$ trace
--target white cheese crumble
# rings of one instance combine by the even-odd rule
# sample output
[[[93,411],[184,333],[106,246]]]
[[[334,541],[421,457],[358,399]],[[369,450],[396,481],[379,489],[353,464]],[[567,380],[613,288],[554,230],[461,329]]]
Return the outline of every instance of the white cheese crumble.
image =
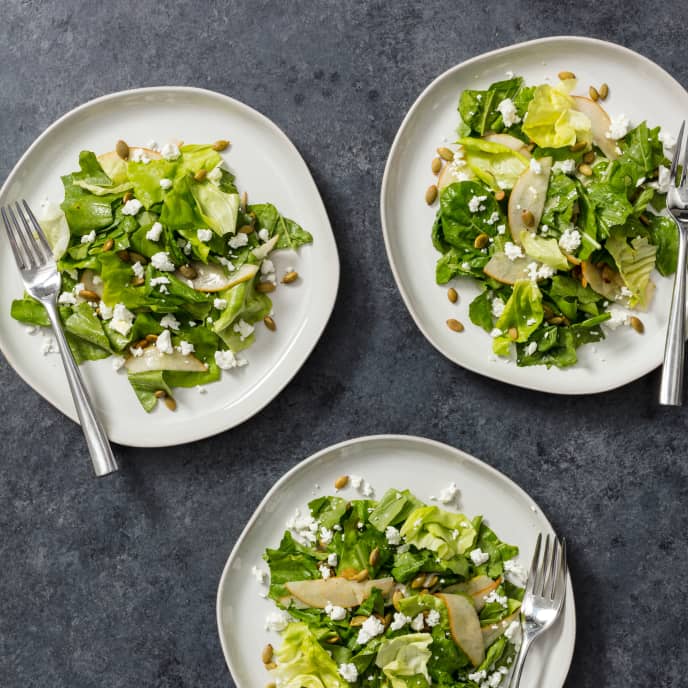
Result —
[[[294,515],[287,521],[286,526],[292,533],[295,539],[301,544],[313,544],[316,542],[318,530],[318,522],[309,514],[302,515],[299,509],[296,509]]]
[[[144,278],[145,270],[142,264],[138,261],[132,265],[132,269],[135,277],[138,279]]]
[[[540,162],[534,158],[531,158],[529,163],[530,169],[533,173],[538,175],[542,173],[542,166]]]
[[[504,224],[502,224],[497,226],[497,230],[498,234],[503,235],[506,233],[506,225]]]
[[[233,352],[229,350],[225,351],[221,351],[217,350],[214,355],[214,359],[219,368],[223,370],[230,370],[237,367],[241,367],[247,365],[248,362],[244,359],[236,357]]]
[[[270,238],[269,232],[267,228],[263,228],[258,231],[258,236],[261,242],[266,243]]]
[[[248,235],[243,233],[239,233],[232,237],[229,241],[229,246],[233,249],[237,249],[247,245],[248,243]]]
[[[576,228],[566,228],[564,231],[559,240],[559,247],[567,253],[573,253],[580,247],[581,241],[581,234]]]
[[[487,678],[487,673],[484,669],[476,672],[470,673],[468,675],[469,680],[479,684],[482,681]]]
[[[420,613],[414,617],[410,625],[412,630],[419,632],[423,631],[425,624],[425,619],[423,613]]]
[[[346,609],[342,607],[337,605],[333,605],[328,601],[325,607],[325,611],[331,620],[338,621],[345,619],[347,614]]]
[[[161,327],[175,330],[179,330],[180,326],[180,322],[171,314],[167,314],[163,316],[160,322]]]
[[[44,335],[44,337],[41,346],[41,351],[44,356],[46,356],[51,353],[58,353],[59,351],[55,338],[51,335]]]
[[[496,338],[502,336],[503,333],[501,329],[497,328],[493,328],[490,333],[491,338]]]
[[[401,538],[399,530],[393,526],[388,526],[385,530],[385,536],[389,544],[395,546],[401,544]]]
[[[336,567],[338,564],[338,555],[335,553],[329,553],[327,561],[328,565],[332,567]]]
[[[271,613],[266,617],[265,630],[279,632],[284,631],[291,620],[291,618],[288,613],[282,610],[278,610]]]
[[[239,335],[242,342],[251,335],[254,331],[254,326],[248,323],[241,318],[233,327],[233,331]]]
[[[175,160],[179,158],[181,154],[179,147],[175,144],[170,142],[165,144],[161,149],[160,152],[163,158],[167,160],[171,161]]]
[[[496,318],[500,318],[503,313],[505,305],[503,301],[499,298],[495,298],[492,302],[491,307],[491,311],[492,315]]]
[[[339,665],[338,670],[341,677],[346,681],[350,683],[355,683],[358,679],[358,671],[354,663],[343,663]]]
[[[621,113],[617,116],[612,117],[609,130],[605,134],[606,138],[613,140],[617,140],[622,138],[627,134],[631,127],[630,119],[623,113]]]
[[[162,224],[159,222],[154,222],[150,229],[146,233],[146,239],[153,242],[158,242],[160,238],[163,228]]]
[[[436,609],[432,609],[428,614],[426,621],[427,625],[431,628],[435,626],[440,622],[441,618],[440,614]]]
[[[504,252],[507,257],[512,261],[518,258],[525,257],[521,246],[519,246],[511,242],[506,242],[504,248]]]
[[[412,622],[412,618],[400,612],[395,612],[393,619],[389,627],[391,631],[395,631],[400,630]]]
[[[130,159],[134,162],[145,164],[148,164],[150,161],[150,157],[146,154],[144,150],[137,147],[133,152]]]
[[[227,300],[223,298],[215,298],[213,302],[214,308],[218,309],[219,310],[224,310],[227,306]]]
[[[207,179],[213,183],[218,185],[221,180],[222,176],[221,162],[207,174]]]
[[[151,258],[151,262],[153,267],[161,271],[173,272],[175,269],[175,265],[171,260],[169,256],[168,252],[161,252],[155,253]]]
[[[668,132],[660,131],[658,138],[663,144],[666,149],[671,150],[676,146],[676,140],[674,136]]]
[[[496,590],[493,590],[484,598],[486,603],[490,603],[495,602],[501,606],[506,607],[508,601],[506,596],[499,595]]]
[[[144,351],[143,348],[139,347],[130,347],[129,352],[136,358],[143,356]]]
[[[507,639],[513,643],[516,643],[520,634],[521,629],[519,621],[512,621],[511,623],[505,631],[504,634]]]
[[[200,241],[205,243],[211,240],[213,235],[213,231],[209,229],[203,228],[197,230],[197,237]]]
[[[63,304],[75,305],[77,303],[77,299],[75,295],[71,292],[62,292],[58,298],[58,303]]]
[[[524,587],[527,581],[527,572],[519,563],[512,559],[503,562],[503,564],[506,580],[514,585],[520,587]]]
[[[267,577],[267,573],[263,570],[254,565],[251,570],[251,572],[255,579],[261,584],[265,583]]]
[[[94,240],[95,242],[96,234],[95,230],[93,230],[87,234],[81,236],[81,244],[85,244],[92,243]]]
[[[487,196],[473,196],[468,203],[468,207],[471,213],[475,213],[485,209],[485,206],[481,203],[487,199]]]
[[[479,566],[485,563],[489,560],[489,554],[483,552],[480,548],[476,548],[470,552],[470,557],[472,561],[475,566]]]
[[[160,187],[164,190],[168,190],[172,187],[173,183],[170,179],[166,178],[162,178],[159,182]]]
[[[218,259],[221,265],[222,265],[230,272],[234,271],[235,268],[233,264],[227,258],[223,257],[219,257]]]
[[[495,211],[486,222],[486,224],[491,225],[495,224],[500,218],[499,213]]]
[[[519,123],[522,119],[518,116],[516,107],[512,99],[508,98],[503,100],[497,105],[497,109],[502,116],[505,127],[509,128],[513,125]]]
[[[143,206],[139,200],[135,199],[132,199],[126,202],[122,208],[122,214],[125,215],[134,216],[140,211]]]
[[[268,259],[264,259],[261,264],[260,270],[262,275],[269,275],[275,272],[274,263]]]
[[[323,580],[326,580],[330,578],[331,574],[331,569],[325,564],[319,564],[318,568],[321,574]]]
[[[157,141],[153,139],[150,139],[146,145],[146,149],[147,148],[158,153],[160,148]]]
[[[575,171],[576,167],[576,163],[574,159],[565,159],[567,160],[559,161],[555,162],[552,167],[553,172],[561,172],[565,174],[571,174]]]
[[[612,305],[608,312],[611,314],[611,318],[603,323],[605,327],[612,330],[616,330],[620,326],[629,324],[631,313],[623,308],[618,306]]]
[[[164,276],[157,276],[159,277],[155,277],[151,278],[150,282],[151,286],[157,286],[169,284],[169,278],[168,278]]]
[[[194,352],[195,348],[193,344],[185,340],[181,340],[179,346],[179,350],[182,355],[186,356]]]
[[[363,645],[370,641],[373,638],[384,633],[384,625],[374,616],[369,616],[360,628],[357,638],[357,642],[359,645]]]
[[[326,545],[330,544],[333,538],[333,531],[323,526],[320,529],[320,539],[322,543]]]
[[[669,168],[668,168],[663,165],[658,166],[658,181],[649,185],[655,188],[661,193],[667,193],[672,183],[671,176]]]
[[[538,347],[537,342],[531,342],[527,344],[525,348],[525,352],[527,356],[531,356],[536,352],[537,348]]]
[[[455,482],[451,483],[440,491],[440,495],[438,499],[441,503],[445,504],[449,504],[453,502],[459,492],[458,488]]]
[[[169,330],[164,330],[158,337],[155,344],[157,349],[160,353],[167,354],[172,354],[174,350],[171,340],[171,335]]]
[[[134,318],[134,314],[130,311],[121,303],[117,303],[114,307],[110,325],[112,329],[124,336],[128,335],[131,329]]]

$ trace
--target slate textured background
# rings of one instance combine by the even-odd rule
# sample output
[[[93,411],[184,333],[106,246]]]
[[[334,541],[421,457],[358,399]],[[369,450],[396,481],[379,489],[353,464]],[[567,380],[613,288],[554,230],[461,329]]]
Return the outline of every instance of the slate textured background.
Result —
[[[343,274],[337,306],[319,346],[288,388],[257,417],[229,433],[187,446],[161,450],[118,449],[124,468],[118,477],[97,482],[90,478],[79,428],[34,394],[0,357],[0,564],[0,686],[212,687],[233,685],[224,664],[215,628],[214,597],[222,566],[245,521],[276,478],[302,458],[329,444],[362,434],[397,432],[424,435],[453,444],[489,462],[519,482],[540,504],[569,542],[580,629],[567,687],[683,686],[688,626],[685,615],[688,517],[687,412],[656,407],[656,373],[612,393],[588,398],[557,398],[501,385],[462,370],[442,358],[416,330],[396,291],[383,249],[378,214],[378,191],[387,151],[403,115],[424,86],[446,68],[484,51],[535,37],[575,32],[618,42],[645,54],[688,85],[685,39],[688,11],[684,2],[525,2],[244,2],[117,2],[4,0],[0,28],[0,178],[4,178],[24,150],[54,119],[82,102],[105,93],[138,86],[176,84],[200,86],[230,94],[263,112],[286,131],[308,162],[324,197],[338,240]],[[356,275],[373,275],[363,290]]]

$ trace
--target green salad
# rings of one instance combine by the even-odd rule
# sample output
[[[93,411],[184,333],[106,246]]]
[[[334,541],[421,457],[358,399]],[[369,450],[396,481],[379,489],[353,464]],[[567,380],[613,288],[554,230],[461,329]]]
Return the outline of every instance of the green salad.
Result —
[[[397,688],[423,688],[430,685],[451,688],[496,688],[510,671],[520,637],[519,611],[525,582],[523,569],[513,560],[519,549],[501,541],[480,516],[470,519],[464,515],[422,502],[407,490],[390,489],[378,502],[370,498],[347,500],[339,496],[323,496],[308,503],[309,514],[295,513],[277,549],[267,549],[264,555],[270,571],[269,596],[280,609],[267,616],[266,628],[281,632],[281,646],[275,651],[269,644],[261,655],[271,679],[281,688],[345,688],[349,686]]]
[[[654,286],[651,276],[653,270],[664,276],[672,274],[676,268],[678,239],[675,223],[659,213],[671,178],[663,147],[672,148],[672,137],[642,122],[633,127],[623,113],[611,119],[599,103],[608,96],[608,86],[589,87],[590,98],[572,94],[578,85],[574,74],[565,72],[558,83],[527,86],[519,76],[492,84],[487,90],[463,90],[459,100],[460,121],[455,142],[439,149],[431,167],[439,179],[426,193],[426,202],[440,201],[432,231],[433,245],[441,254],[436,266],[436,282],[442,286],[457,277],[471,277],[483,288],[469,306],[469,320],[492,336],[492,356],[515,357],[519,366],[541,365],[563,367],[577,363],[577,347],[604,339],[604,328],[628,325],[641,334],[645,329],[639,313],[651,307]],[[454,331],[463,331],[461,322],[451,318],[447,323]],[[457,302],[456,289],[449,289],[450,301]]]
[[[281,283],[290,284],[299,278],[291,267],[280,278],[269,255],[276,249],[295,249],[312,241],[311,235],[268,203],[248,204],[245,191],[240,197],[233,174],[224,167],[220,152],[228,148],[227,140],[205,145],[149,144],[147,148],[131,147],[118,140],[116,150],[99,156],[89,150],[79,153],[79,170],[63,177],[64,199],[59,207],[46,202],[39,221],[53,249],[63,281],[58,307],[69,344],[77,362],[113,357],[113,368],[125,367],[131,385],[143,408],[150,412],[161,398],[172,411],[176,406],[172,388],[204,385],[219,379],[222,371],[244,366],[247,362],[239,353],[253,345],[260,320],[268,330],[276,330],[269,294]],[[31,326],[49,326],[47,315],[39,303],[26,295],[12,303],[11,316]]]

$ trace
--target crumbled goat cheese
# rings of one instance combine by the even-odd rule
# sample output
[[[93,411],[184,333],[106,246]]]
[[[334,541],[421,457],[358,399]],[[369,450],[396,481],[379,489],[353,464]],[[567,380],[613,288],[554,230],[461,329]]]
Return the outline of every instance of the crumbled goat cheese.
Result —
[[[362,476],[352,474],[349,477],[351,485],[354,489],[358,489],[360,488],[363,481],[363,480]]]
[[[534,174],[538,174],[538,175],[542,173],[542,166],[540,162],[534,158],[531,158],[529,163],[530,169]]]
[[[567,253],[573,253],[578,249],[581,243],[581,234],[577,229],[567,228],[564,231],[559,240],[559,247]]]
[[[471,212],[474,213],[485,209],[485,206],[481,203],[487,199],[487,196],[473,196],[468,203],[468,207]]]
[[[607,329],[615,330],[620,326],[629,324],[631,313],[623,308],[618,306],[612,305],[608,311],[611,315],[610,319],[604,322],[603,324]]]
[[[143,206],[139,200],[135,199],[132,199],[126,202],[122,208],[122,214],[125,215],[134,216],[140,211]]]
[[[95,230],[93,230],[87,234],[81,236],[81,244],[86,244],[91,243],[95,240],[96,234]]]
[[[215,308],[219,310],[224,310],[227,306],[227,300],[223,298],[215,298],[213,302],[214,309]]]
[[[347,612],[345,608],[337,605],[333,605],[328,602],[324,608],[326,613],[330,619],[336,621],[340,621],[346,618]]]
[[[470,557],[475,566],[479,566],[485,563],[489,560],[489,554],[483,552],[480,548],[476,548],[470,552]]]
[[[231,350],[221,351],[217,350],[214,355],[214,359],[219,368],[223,370],[230,370],[234,368],[243,366],[247,364],[246,359],[237,358]]]
[[[491,225],[495,224],[500,218],[499,213],[495,211],[486,222],[486,224]]]
[[[157,286],[169,284],[169,278],[168,278],[164,276],[159,276],[157,277],[151,278],[150,282],[151,286]]]
[[[405,626],[412,622],[412,618],[400,612],[395,612],[393,619],[389,627],[391,631],[395,631],[400,630]]]
[[[171,260],[167,252],[159,252],[154,254],[151,258],[151,262],[153,267],[161,271],[165,271],[172,272],[175,270],[175,265]]]
[[[676,139],[671,133],[664,131],[659,131],[658,138],[663,144],[666,149],[671,150],[675,147],[676,143]]]
[[[467,674],[469,680],[479,684],[482,681],[487,678],[487,673],[484,669],[476,672]]]
[[[163,228],[162,224],[159,222],[154,222],[150,229],[146,233],[146,239],[153,242],[158,242],[160,238]]]
[[[248,243],[248,235],[243,233],[239,233],[231,238],[229,241],[229,246],[233,249],[237,249],[247,245]]]
[[[252,574],[257,581],[262,584],[264,583],[267,577],[267,573],[263,570],[254,565],[251,570]]]
[[[46,356],[51,353],[58,353],[59,351],[56,341],[52,335],[45,335],[42,342],[41,347],[41,351],[44,356]]]
[[[269,231],[265,228],[263,228],[258,231],[258,236],[261,242],[266,243],[269,239],[270,238]]]
[[[504,607],[507,605],[508,599],[506,596],[499,595],[496,591],[497,590],[493,590],[484,598],[486,603],[490,603],[495,602]]]
[[[519,246],[511,242],[506,242],[504,248],[504,252],[507,257],[512,261],[516,259],[524,256],[524,254],[521,246]]]
[[[262,275],[268,275],[275,272],[274,263],[268,259],[264,259],[261,264],[260,270]]]
[[[471,266],[468,262],[464,262],[461,264],[461,268],[466,271],[470,271],[471,270]]]
[[[496,338],[502,336],[503,333],[501,329],[497,328],[493,328],[490,333],[491,338]]]
[[[164,330],[158,337],[155,344],[157,349],[160,353],[167,354],[172,354],[174,350],[171,340],[171,335],[169,330]]]
[[[620,289],[620,296],[629,298],[633,296],[633,292],[624,285]]]
[[[439,501],[444,504],[449,504],[453,502],[459,492],[458,488],[456,483],[452,482],[446,487],[441,490],[438,500]]]
[[[136,358],[143,356],[144,352],[143,348],[139,347],[130,347],[130,353]]]
[[[431,628],[435,626],[439,623],[441,619],[440,614],[437,610],[433,609],[428,613],[426,621],[427,625]]]
[[[571,174],[575,171],[576,167],[576,163],[574,159],[565,159],[567,160],[559,161],[555,162],[552,168],[552,172],[561,172],[565,174]]]
[[[509,128],[513,125],[519,123],[522,119],[518,116],[516,107],[512,99],[508,98],[503,100],[497,105],[497,109],[502,116],[505,127]]]
[[[158,153],[160,148],[157,141],[153,139],[150,139],[146,145],[146,149],[147,148]]]
[[[323,580],[326,580],[330,578],[331,574],[331,569],[325,564],[319,564],[318,568],[321,574]]]
[[[323,544],[326,545],[330,544],[333,538],[333,531],[323,526],[320,529],[320,539]]]
[[[513,643],[515,643],[520,635],[521,627],[519,621],[512,621],[511,623],[505,631],[504,634],[507,639]]]
[[[353,663],[343,663],[338,666],[338,671],[341,677],[346,681],[350,683],[355,683],[358,679],[358,671],[356,665]]]
[[[498,234],[503,235],[506,233],[506,225],[504,224],[502,224],[497,226],[497,230]]]
[[[179,350],[182,355],[186,356],[194,352],[195,348],[193,344],[185,340],[181,340],[179,346]]]
[[[145,274],[145,270],[142,264],[138,261],[132,265],[132,269],[134,276],[138,279],[143,279]]]
[[[160,187],[164,190],[168,190],[172,187],[173,183],[170,179],[166,178],[162,178],[159,182]]]
[[[224,266],[227,270],[231,272],[235,270],[233,263],[230,262],[227,258],[223,257],[219,257],[219,260],[220,264]]]
[[[527,581],[527,573],[523,566],[522,566],[517,562],[512,559],[503,562],[503,564],[506,580],[514,585],[524,588]]]
[[[661,193],[667,193],[672,183],[670,172],[669,168],[668,168],[663,165],[659,165],[658,170],[658,177],[657,182],[651,183],[650,186],[657,189]]]
[[[301,544],[315,544],[317,539],[318,527],[318,522],[309,514],[302,515],[299,509],[296,509],[294,515],[287,521],[286,526],[292,533],[295,539]]]
[[[117,303],[114,307],[110,325],[112,329],[124,336],[128,335],[131,329],[134,318],[134,314],[130,311],[121,303]]]
[[[206,242],[210,241],[213,235],[212,230],[203,228],[197,230],[197,238],[202,242]]]
[[[535,352],[537,349],[537,342],[531,342],[526,345],[525,350],[525,354],[528,356],[532,356]]]
[[[491,309],[492,315],[496,318],[500,318],[503,313],[505,305],[503,301],[498,298],[494,298],[491,305]]]
[[[175,330],[179,330],[180,326],[180,322],[171,314],[167,314],[161,319],[160,323],[161,327]]]
[[[332,567],[336,567],[338,564],[338,555],[335,553],[329,553],[327,561],[328,565]]]
[[[284,631],[291,620],[291,618],[288,613],[282,610],[278,610],[271,613],[266,617],[265,630],[279,632]]]
[[[423,613],[419,613],[419,614],[415,616],[411,622],[411,629],[415,631],[420,632],[424,629],[425,623],[425,619]]]
[[[254,331],[254,326],[248,323],[242,319],[240,319],[239,322],[234,325],[233,330],[234,332],[239,334],[241,342],[243,341],[251,335]]]
[[[181,153],[179,148],[176,144],[172,143],[167,143],[161,148],[160,152],[163,158],[170,161],[176,160],[180,157]]]
[[[150,161],[150,157],[146,154],[144,150],[138,148],[133,151],[130,160],[137,163],[148,164]]]
[[[384,625],[374,616],[369,616],[360,628],[357,638],[357,642],[359,645],[363,645],[370,641],[373,638],[384,633]]]
[[[387,540],[388,544],[395,546],[401,544],[401,538],[399,530],[393,526],[388,526],[385,530],[385,536]]]
[[[631,124],[628,118],[624,113],[621,113],[617,116],[612,117],[609,130],[605,134],[606,138],[613,140],[617,140],[622,138],[627,134],[631,127]]]
[[[221,163],[220,163],[210,171],[207,175],[207,179],[215,184],[219,184],[222,178],[222,174]]]
[[[63,304],[67,304],[74,305],[77,303],[77,299],[75,295],[71,292],[62,292],[58,298],[58,303]]]

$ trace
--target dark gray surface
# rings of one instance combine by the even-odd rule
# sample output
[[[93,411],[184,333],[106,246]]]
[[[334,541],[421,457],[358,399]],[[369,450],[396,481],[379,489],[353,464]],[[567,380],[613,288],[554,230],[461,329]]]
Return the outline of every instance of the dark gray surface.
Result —
[[[687,411],[657,409],[655,374],[614,392],[589,398],[558,398],[508,387],[463,371],[440,356],[421,336],[403,306],[387,264],[379,227],[378,192],[386,154],[402,117],[422,88],[444,69],[481,52],[539,36],[576,32],[619,42],[651,58],[688,85],[685,37],[688,15],[685,2],[529,2],[317,3],[82,2],[4,1],[0,32],[0,178],[4,178],[25,148],[57,117],[90,98],[129,87],[168,84],[198,85],[232,95],[265,113],[288,133],[312,169],[335,227],[343,267],[339,301],[320,344],[290,386],[255,419],[232,431],[196,444],[163,450],[116,449],[124,465],[120,475],[97,482],[91,478],[79,428],[41,399],[0,358],[0,453],[3,463],[0,491],[0,686],[206,687],[233,685],[224,664],[215,628],[215,591],[224,562],[249,515],[276,478],[300,459],[329,444],[365,433],[396,432],[423,435],[458,446],[506,472],[535,498],[569,542],[578,613],[578,640],[567,687],[683,686],[686,662],[687,456]]]

